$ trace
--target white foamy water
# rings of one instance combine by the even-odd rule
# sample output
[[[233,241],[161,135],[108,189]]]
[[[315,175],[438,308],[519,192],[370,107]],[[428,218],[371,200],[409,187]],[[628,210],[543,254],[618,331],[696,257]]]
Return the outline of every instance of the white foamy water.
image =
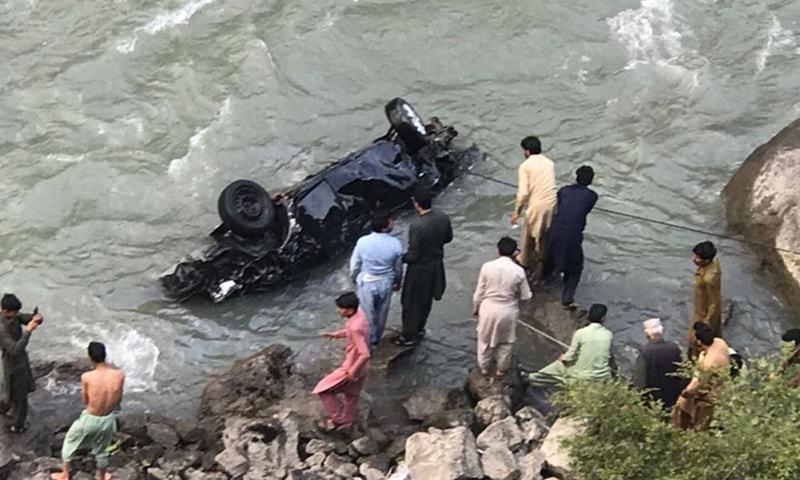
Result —
[[[795,45],[794,36],[792,32],[784,28],[775,14],[772,14],[770,27],[767,33],[767,39],[764,48],[759,51],[756,57],[757,68],[759,73],[765,69],[768,58],[773,54],[785,48],[792,47]]]
[[[169,165],[168,170],[168,174],[173,181],[178,181],[187,177],[190,171],[192,172],[192,178],[196,178],[198,168],[209,174],[211,170],[211,166],[208,162],[203,160],[203,153],[206,148],[205,138],[210,130],[216,125],[218,125],[231,115],[231,98],[227,97],[223,102],[214,118],[207,126],[196,130],[189,140],[189,147],[187,152],[184,156],[172,160]],[[198,161],[193,160],[200,157]]]
[[[156,385],[155,378],[155,373],[160,352],[154,341],[135,330],[128,330],[120,334],[118,330],[101,338],[107,349],[109,362],[122,369],[125,373],[125,387],[126,391],[138,392],[155,389]]]
[[[669,0],[642,0],[641,6],[636,9],[625,10],[608,20],[608,24],[618,40],[623,44],[628,52],[629,62],[626,68],[632,68],[639,64],[668,62],[678,56],[682,52],[681,34],[677,29],[673,11],[673,3]]]
[[[131,53],[135,48],[139,33],[152,35],[181,24],[186,24],[192,16],[205,6],[213,2],[215,0],[194,0],[175,10],[159,14],[159,15],[142,27],[136,28],[132,36],[119,42],[116,47],[119,52],[125,54]]]

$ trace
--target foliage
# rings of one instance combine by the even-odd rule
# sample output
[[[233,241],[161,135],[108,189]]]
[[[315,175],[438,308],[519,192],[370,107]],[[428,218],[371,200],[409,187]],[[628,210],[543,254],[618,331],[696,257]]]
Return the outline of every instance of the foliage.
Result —
[[[650,405],[642,399],[641,394],[622,381],[570,383],[554,397],[555,402],[567,415],[583,421],[586,427],[584,432],[567,441],[577,475],[586,480],[754,480],[800,479],[800,388],[792,388],[786,385],[791,372],[780,372],[777,363],[763,359],[753,359],[736,378],[727,380],[718,398],[711,427],[708,431],[679,431],[669,424],[660,405]]]

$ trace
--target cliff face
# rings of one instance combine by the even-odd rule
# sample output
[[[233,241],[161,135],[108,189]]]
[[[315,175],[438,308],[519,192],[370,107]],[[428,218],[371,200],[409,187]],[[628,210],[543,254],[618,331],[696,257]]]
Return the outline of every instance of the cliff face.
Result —
[[[752,241],[789,250],[800,251],[800,119],[798,119],[753,152],[746,160],[727,185],[723,191],[729,226]],[[770,249],[759,248],[759,253],[778,275],[783,293],[797,316],[800,320],[800,256],[792,253],[780,252]]]

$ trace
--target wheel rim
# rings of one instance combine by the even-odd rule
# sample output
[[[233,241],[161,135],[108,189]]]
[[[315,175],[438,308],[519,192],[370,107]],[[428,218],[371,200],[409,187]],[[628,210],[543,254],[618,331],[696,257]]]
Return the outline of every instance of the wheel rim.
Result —
[[[256,219],[262,216],[264,210],[262,202],[261,203],[259,192],[251,188],[244,187],[237,190],[235,194],[235,199],[234,203],[236,212],[246,219]]]

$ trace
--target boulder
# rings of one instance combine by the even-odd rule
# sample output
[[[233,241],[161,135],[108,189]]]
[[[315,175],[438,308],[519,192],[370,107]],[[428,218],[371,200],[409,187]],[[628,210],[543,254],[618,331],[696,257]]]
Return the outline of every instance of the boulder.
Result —
[[[229,475],[236,477],[245,473],[254,474],[270,473],[286,471],[301,463],[298,452],[299,435],[296,415],[291,410],[271,419],[227,418],[222,436],[224,450],[216,456],[216,461]]]
[[[545,462],[545,455],[539,450],[533,450],[519,460],[519,464],[521,475],[519,480],[542,480],[541,472]]]
[[[742,234],[748,241],[800,252],[800,190],[795,186],[800,174],[800,118],[751,153],[723,190],[728,222],[731,229]],[[796,317],[800,317],[800,285],[800,256],[765,248],[755,249],[778,275],[780,289],[796,313]]]
[[[293,365],[291,361],[292,351],[284,345],[274,344],[249,357],[238,361],[226,372],[212,380],[203,391],[198,417],[201,423],[210,426],[209,431],[218,431],[222,429],[226,417],[254,418],[282,399],[286,392],[286,384],[292,373]]]
[[[519,424],[525,442],[530,443],[538,442],[540,440],[548,433],[549,429],[547,425],[538,418],[534,418],[520,423]]]
[[[486,449],[481,457],[481,461],[484,472],[484,474],[492,480],[518,480],[520,476],[520,468],[513,454],[508,448],[500,446],[493,446]]]
[[[390,457],[384,452],[382,452],[377,454],[365,457],[359,460],[360,466],[365,464],[369,467],[373,469],[378,470],[384,473],[388,472],[392,461]]]
[[[435,388],[424,388],[414,392],[406,401],[403,405],[410,419],[422,421],[428,416],[442,411],[447,408],[448,400],[448,392],[444,390]]]
[[[564,480],[573,480],[570,455],[568,449],[561,444],[563,440],[574,436],[581,432],[583,428],[581,424],[575,420],[563,417],[556,420],[556,422],[551,426],[548,434],[545,438],[540,450],[544,456],[547,470]]]
[[[147,435],[152,441],[165,447],[166,448],[173,448],[179,444],[179,438],[174,428],[167,423],[164,418],[160,418],[156,421],[150,421],[145,424],[145,427]]]
[[[216,472],[206,472],[201,470],[193,469],[189,469],[183,473],[183,480],[228,480],[228,477],[224,473]]]
[[[496,395],[487,397],[479,401],[474,410],[477,424],[480,431],[487,426],[511,415],[508,398],[500,395]]]
[[[449,430],[431,429],[427,432],[420,432],[409,437],[406,443],[406,451],[405,460],[412,479],[458,480],[479,479],[483,477],[474,437],[470,430],[465,427],[459,427]]]
[[[514,450],[523,443],[524,439],[521,431],[514,418],[509,416],[488,426],[477,438],[477,447],[483,449],[502,446]]]
[[[315,467],[323,465],[326,458],[326,454],[322,452],[317,452],[305,459],[305,464],[311,467]]]
[[[546,416],[534,408],[530,406],[525,406],[517,411],[514,415],[518,422],[522,423],[532,419],[537,419],[546,424],[547,422]]]

